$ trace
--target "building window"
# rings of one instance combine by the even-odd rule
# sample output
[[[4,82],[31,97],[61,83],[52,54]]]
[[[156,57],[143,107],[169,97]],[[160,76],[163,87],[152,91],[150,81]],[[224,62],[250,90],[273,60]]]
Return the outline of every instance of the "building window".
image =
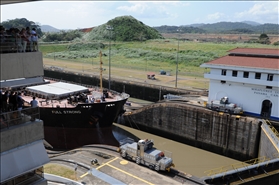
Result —
[[[249,72],[244,72],[243,75],[244,78],[249,78]]]
[[[232,71],[232,76],[237,77],[237,75],[238,71]]]
[[[273,81],[273,74],[268,74],[267,79],[267,81]]]
[[[226,76],[226,71],[228,70],[222,69],[221,75]]]
[[[261,79],[261,73],[255,73],[255,79]]]
[[[223,84],[227,82],[226,81],[221,80],[222,85]]]
[[[267,89],[272,89],[272,86],[266,86]]]

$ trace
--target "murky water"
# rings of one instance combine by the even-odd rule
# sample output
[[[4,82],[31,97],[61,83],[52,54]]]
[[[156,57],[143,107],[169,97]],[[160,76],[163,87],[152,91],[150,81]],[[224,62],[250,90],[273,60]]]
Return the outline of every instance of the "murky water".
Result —
[[[119,140],[123,139],[126,137],[134,137],[134,139],[138,138],[143,139],[154,139],[154,147],[160,150],[164,151],[168,151],[172,152],[172,157],[174,161],[175,167],[178,170],[197,177],[201,177],[206,176],[205,171],[220,167],[238,163],[241,162],[236,160],[216,154],[187,145],[168,139],[151,134],[142,131],[118,124],[114,124],[115,127],[114,132],[115,137]]]

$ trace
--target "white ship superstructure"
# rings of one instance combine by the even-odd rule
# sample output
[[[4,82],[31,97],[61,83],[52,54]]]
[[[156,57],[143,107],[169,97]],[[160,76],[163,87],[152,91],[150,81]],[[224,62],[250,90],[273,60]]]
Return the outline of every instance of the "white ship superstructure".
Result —
[[[204,77],[210,79],[209,93],[208,98],[209,102],[215,100],[219,100],[223,97],[228,97],[230,101],[235,103],[243,108],[245,114],[279,121],[279,111],[278,107],[279,99],[279,50],[277,49],[240,48],[237,48],[229,51],[229,55],[217,59],[201,65],[201,67],[209,68],[211,72],[204,74]]]

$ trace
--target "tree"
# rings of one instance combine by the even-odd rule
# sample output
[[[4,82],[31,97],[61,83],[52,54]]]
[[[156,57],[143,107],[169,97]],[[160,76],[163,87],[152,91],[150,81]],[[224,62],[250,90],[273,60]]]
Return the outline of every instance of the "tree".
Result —
[[[69,31],[61,31],[58,33],[51,33],[47,34],[45,38],[42,40],[45,42],[62,41],[71,41],[75,39],[76,38],[80,38],[82,37],[82,33],[80,31],[76,30],[71,30]]]
[[[268,39],[270,38],[266,35],[268,34],[262,33],[259,37],[260,40],[264,39]]]
[[[267,34],[263,33],[259,36],[259,42],[263,44],[270,44],[269,37],[268,38]]]
[[[40,38],[43,34],[39,25],[32,21],[27,20],[26,18],[16,18],[16,19],[5,21],[4,20],[1,24],[4,28],[8,30],[8,29],[13,28],[17,28],[21,30],[23,28],[29,27],[30,29],[35,28],[37,33]]]

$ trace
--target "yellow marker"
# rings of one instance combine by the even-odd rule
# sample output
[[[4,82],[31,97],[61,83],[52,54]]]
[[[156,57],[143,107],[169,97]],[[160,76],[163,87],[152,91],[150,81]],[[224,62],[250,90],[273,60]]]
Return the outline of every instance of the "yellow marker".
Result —
[[[80,176],[80,178],[82,178],[89,174],[89,172],[86,173]]]
[[[97,170],[106,165],[119,158],[117,157],[115,158],[110,161],[108,161],[108,162],[103,164],[96,168],[96,170]]]
[[[124,165],[128,164],[128,161],[124,160],[123,160],[119,163],[123,165]]]

